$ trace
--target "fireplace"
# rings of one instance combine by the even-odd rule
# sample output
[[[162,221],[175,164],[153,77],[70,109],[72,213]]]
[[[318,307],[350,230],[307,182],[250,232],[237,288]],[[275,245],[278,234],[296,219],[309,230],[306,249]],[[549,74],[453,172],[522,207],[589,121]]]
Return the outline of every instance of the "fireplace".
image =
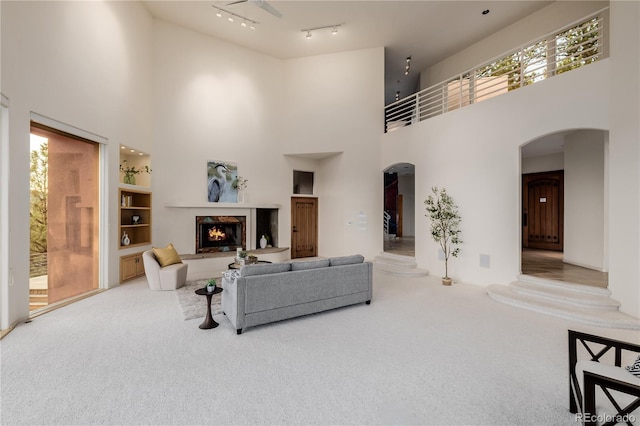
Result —
[[[205,253],[234,251],[238,248],[246,248],[246,216],[196,216],[196,253]]]

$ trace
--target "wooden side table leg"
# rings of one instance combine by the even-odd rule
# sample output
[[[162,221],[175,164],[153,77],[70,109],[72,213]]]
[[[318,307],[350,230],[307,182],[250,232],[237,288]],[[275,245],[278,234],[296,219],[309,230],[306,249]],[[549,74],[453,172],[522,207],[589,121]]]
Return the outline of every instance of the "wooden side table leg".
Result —
[[[201,329],[209,329],[217,327],[219,324],[213,319],[211,311],[211,302],[213,294],[214,293],[211,293],[206,295],[207,303],[207,313],[204,322],[198,327]]]

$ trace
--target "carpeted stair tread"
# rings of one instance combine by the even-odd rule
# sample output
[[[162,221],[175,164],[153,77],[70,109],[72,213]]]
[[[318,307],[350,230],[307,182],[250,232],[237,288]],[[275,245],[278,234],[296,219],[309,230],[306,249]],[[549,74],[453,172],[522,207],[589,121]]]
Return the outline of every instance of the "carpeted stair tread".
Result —
[[[383,253],[375,257],[374,266],[376,270],[397,276],[414,277],[426,276],[429,275],[428,271],[423,269],[417,268],[417,263],[414,257],[398,255],[387,253]]]
[[[501,285],[492,285],[487,287],[487,294],[493,299],[500,302],[514,306],[562,318],[576,321],[591,325],[606,327],[640,330],[640,320],[616,310],[596,310],[589,308],[574,306],[564,303],[526,296],[515,292],[509,287]]]
[[[418,267],[414,257],[396,255],[388,254],[383,254],[375,257],[375,264],[387,264],[392,265],[398,268],[405,268],[409,269]]]
[[[396,267],[392,265],[388,264],[382,264],[374,263],[374,268],[378,271],[398,276],[411,276],[415,277],[424,276],[428,276],[429,272],[426,270],[418,268],[414,268]]]
[[[529,282],[517,281],[510,284],[511,290],[516,293],[525,296],[564,303],[574,306],[602,310],[618,310],[621,304],[608,296],[600,294],[590,294],[569,288],[561,287],[547,286]]]

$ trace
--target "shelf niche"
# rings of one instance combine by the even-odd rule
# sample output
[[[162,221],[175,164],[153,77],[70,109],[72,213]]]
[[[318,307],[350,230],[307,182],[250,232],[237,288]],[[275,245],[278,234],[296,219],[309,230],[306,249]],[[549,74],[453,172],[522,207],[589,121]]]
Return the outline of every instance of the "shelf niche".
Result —
[[[121,188],[119,191],[120,206],[119,211],[119,245],[120,249],[143,245],[147,245],[151,244],[151,225],[152,221],[151,200],[151,193],[146,191],[130,190]],[[125,231],[129,238],[130,244],[124,245],[122,241]],[[135,215],[138,219],[134,220]]]
[[[150,155],[141,151],[120,144],[120,168],[134,168],[137,170],[145,170],[145,166],[151,169],[151,162]],[[145,187],[151,187],[151,174],[144,171],[133,176],[135,183],[131,185]],[[120,170],[119,182],[124,184],[125,173]]]

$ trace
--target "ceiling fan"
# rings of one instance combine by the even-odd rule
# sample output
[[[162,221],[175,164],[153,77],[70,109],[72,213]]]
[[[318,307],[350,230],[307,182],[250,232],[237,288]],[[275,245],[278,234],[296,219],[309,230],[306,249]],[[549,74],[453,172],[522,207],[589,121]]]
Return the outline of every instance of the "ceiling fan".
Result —
[[[257,6],[261,8],[267,12],[278,18],[282,18],[283,15],[276,9],[271,5],[264,0],[238,0],[227,4],[227,6],[248,2],[249,3]]]

